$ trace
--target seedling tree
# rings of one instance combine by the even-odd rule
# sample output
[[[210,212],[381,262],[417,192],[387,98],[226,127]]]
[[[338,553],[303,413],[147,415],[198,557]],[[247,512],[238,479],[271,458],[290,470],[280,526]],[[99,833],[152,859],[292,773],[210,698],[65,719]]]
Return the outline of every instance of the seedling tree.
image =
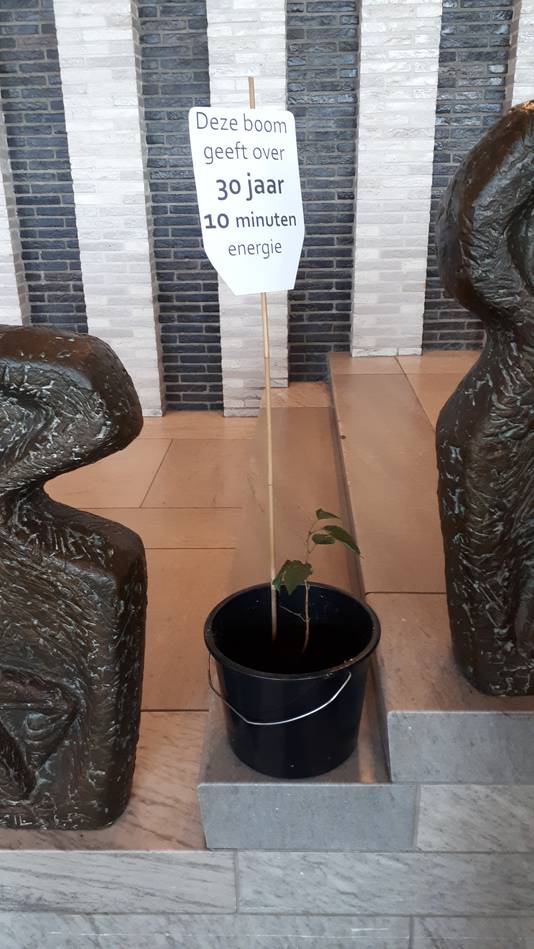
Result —
[[[360,553],[355,541],[351,534],[338,524],[325,524],[324,521],[340,520],[339,516],[320,508],[315,511],[315,518],[308,532],[305,543],[305,554],[303,560],[286,560],[272,581],[273,588],[279,593],[284,587],[290,597],[300,585],[304,585],[304,615],[296,614],[304,622],[305,634],[302,652],[306,652],[310,637],[310,622],[309,599],[310,579],[313,574],[312,556],[318,546],[332,545],[338,542],[342,544],[354,553]]]
[[[267,300],[267,292],[260,292],[263,335],[263,341],[267,452],[267,475],[270,579],[271,607],[271,622],[272,642],[277,638],[277,594],[284,586],[290,596],[298,586],[304,585],[305,593],[304,617],[299,615],[305,626],[303,653],[309,644],[310,630],[309,593],[311,577],[313,573],[311,558],[317,546],[328,545],[340,542],[354,552],[359,553],[358,549],[352,536],[338,524],[324,523],[328,521],[339,520],[339,516],[319,508],[315,513],[315,519],[306,537],[305,560],[287,560],[275,576],[275,529],[274,506],[273,451],[269,326]],[[250,75],[248,79],[249,97],[249,109],[256,109],[255,85],[254,78]]]

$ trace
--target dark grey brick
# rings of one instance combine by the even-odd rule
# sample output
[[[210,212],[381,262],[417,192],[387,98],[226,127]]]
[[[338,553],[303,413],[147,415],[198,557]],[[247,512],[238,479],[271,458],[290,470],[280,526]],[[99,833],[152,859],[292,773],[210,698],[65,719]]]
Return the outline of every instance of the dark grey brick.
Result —
[[[291,380],[311,380],[325,378],[327,353],[334,351],[347,351],[350,347],[351,298],[352,294],[355,146],[357,116],[358,50],[358,18],[355,0],[290,0],[287,5],[288,72],[288,108],[295,114],[298,140],[306,229],[304,248],[295,288],[289,295],[289,372]],[[337,303],[342,307],[337,313],[333,310]]]
[[[168,406],[177,409],[222,409],[222,378],[220,346],[218,288],[214,271],[205,259],[194,191],[193,173],[188,138],[188,110],[192,105],[209,105],[209,76],[205,0],[157,0],[139,6],[141,37],[141,61],[147,137],[149,179],[153,204],[154,238],[165,386]]]

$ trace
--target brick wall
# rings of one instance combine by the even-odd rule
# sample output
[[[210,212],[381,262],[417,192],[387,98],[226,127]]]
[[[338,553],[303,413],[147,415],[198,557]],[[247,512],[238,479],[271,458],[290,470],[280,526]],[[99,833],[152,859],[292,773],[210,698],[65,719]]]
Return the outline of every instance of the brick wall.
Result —
[[[190,106],[209,104],[209,84],[205,0],[157,0],[139,4],[143,89],[147,133],[149,181],[152,198],[156,268],[158,286],[165,386],[168,406],[172,408],[195,409],[219,409],[222,405],[222,383],[217,278],[202,249],[188,136],[187,116]]]
[[[423,344],[427,349],[453,349],[472,348],[482,343],[483,331],[478,319],[463,308],[442,289],[437,265],[434,226],[437,210],[443,193],[456,169],[470,149],[478,142],[485,130],[493,125],[503,110],[510,38],[510,26],[513,13],[513,0],[444,0],[441,37],[433,185]]]
[[[289,295],[289,375],[292,380],[322,379],[326,372],[326,353],[348,350],[350,345],[353,254],[355,147],[357,105],[358,17],[356,0],[287,0],[287,70],[288,108],[295,114],[305,215],[306,235],[301,263],[295,288]]]
[[[424,344],[428,349],[478,346],[483,336],[477,320],[443,293],[436,267],[433,222],[441,195],[456,167],[510,99],[530,97],[534,0],[354,0],[227,0],[47,0],[0,0],[0,80],[31,320],[86,330],[108,337],[130,365],[154,412],[158,412],[158,348],[154,341],[153,249],[155,260],[167,403],[171,408],[221,408],[224,399],[226,411],[247,414],[256,409],[262,385],[261,330],[255,300],[233,297],[221,286],[202,249],[187,130],[187,109],[211,101],[226,105],[246,100],[246,74],[256,74],[258,105],[280,105],[286,100],[297,121],[307,234],[297,284],[289,299],[290,379],[323,378],[327,352],[351,348],[354,353],[418,351],[424,309]],[[274,384],[285,384],[287,369],[287,303],[283,293],[270,299]],[[64,33],[60,74],[57,37]],[[152,208],[146,206],[147,164]],[[428,266],[427,250],[430,195],[432,199]],[[140,16],[141,58],[139,54],[136,13]],[[139,61],[144,95],[139,99]],[[517,19],[510,48],[513,11]],[[113,275],[129,275],[120,285]]]
[[[84,332],[87,328],[68,149],[67,143],[52,0],[0,0],[0,81],[20,231],[20,235],[32,323],[46,323]]]

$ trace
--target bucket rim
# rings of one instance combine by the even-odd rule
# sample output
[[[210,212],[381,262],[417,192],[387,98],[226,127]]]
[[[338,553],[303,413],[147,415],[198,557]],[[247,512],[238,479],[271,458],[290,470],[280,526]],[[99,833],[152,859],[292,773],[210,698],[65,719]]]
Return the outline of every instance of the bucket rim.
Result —
[[[204,626],[204,641],[209,652],[215,660],[235,671],[245,674],[252,678],[265,679],[285,682],[317,679],[328,677],[337,673],[342,672],[368,658],[375,650],[381,638],[381,626],[377,615],[371,607],[360,598],[347,591],[332,585],[312,582],[309,587],[321,590],[330,591],[340,594],[357,603],[368,615],[371,621],[371,634],[369,642],[358,654],[336,665],[309,672],[295,673],[276,673],[264,672],[242,664],[226,656],[216,643],[213,631],[213,621],[217,613],[221,610],[231,601],[238,596],[255,590],[270,589],[270,583],[254,584],[234,592],[215,605],[207,616]]]

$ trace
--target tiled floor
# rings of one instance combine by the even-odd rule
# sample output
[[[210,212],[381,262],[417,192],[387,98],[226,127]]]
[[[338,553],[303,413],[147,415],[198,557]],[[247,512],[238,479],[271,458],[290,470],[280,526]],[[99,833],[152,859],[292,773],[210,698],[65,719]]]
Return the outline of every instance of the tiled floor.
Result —
[[[140,533],[146,546],[149,574],[149,603],[143,708],[147,711],[204,711],[207,707],[202,620],[212,606],[236,586],[234,551],[244,504],[251,513],[251,524],[258,513],[257,481],[261,481],[261,458],[251,460],[256,419],[224,418],[219,413],[170,413],[162,419],[146,419],[141,436],[127,449],[94,465],[58,478],[47,487],[53,498],[125,524]],[[416,480],[402,476],[413,451],[418,452],[421,484],[429,480],[427,468],[434,466],[433,438],[426,417],[433,421],[441,404],[477,356],[473,353],[438,353],[417,357],[348,359],[346,355],[332,356],[332,368],[339,380],[337,388],[341,398],[346,386],[348,399],[360,398],[367,411],[350,413],[354,427],[344,445],[358,454],[357,475],[382,498],[382,506],[367,505],[373,512],[368,531],[361,514],[360,533],[380,536],[380,523],[392,521],[386,498],[409,519],[397,533],[401,542],[407,531],[435,532],[433,547],[440,547],[432,498],[428,503]],[[312,505],[336,504],[336,483],[331,471],[317,463],[315,443],[329,437],[328,386],[311,383],[273,391],[273,409],[300,409],[297,416],[280,412],[275,437],[277,458],[279,536],[283,545],[294,547]],[[377,565],[368,590],[398,590],[400,585],[394,571],[406,566],[393,545],[382,545],[387,559]],[[442,592],[442,564],[425,555],[423,573],[429,591]],[[349,582],[342,565],[330,556],[318,565],[326,581]],[[391,431],[386,445],[372,447],[377,427],[373,413],[390,418]],[[245,558],[252,582],[262,570],[254,537]],[[410,494],[403,505],[383,482],[385,477]],[[404,403],[413,389],[424,412]],[[363,569],[371,572],[374,558],[368,555]],[[295,507],[296,515],[290,518],[287,506]],[[306,472],[314,469],[311,488]],[[289,468],[284,462],[294,448]]]
[[[149,581],[149,599],[143,705],[145,711],[201,711],[207,709],[206,662],[202,634],[203,620],[212,606],[235,588],[234,551],[244,504],[250,505],[251,496],[249,471],[256,418],[224,418],[220,413],[174,412],[160,419],[146,419],[141,435],[127,449],[95,464],[50,481],[47,490],[55,499],[125,524],[140,534],[147,550]],[[280,458],[287,456],[288,443],[300,438],[304,466],[314,442],[313,431],[320,440],[328,433],[324,414],[331,402],[327,385],[310,383],[272,392],[274,409],[302,409],[297,426],[291,426],[286,417],[278,434]],[[330,476],[319,480],[319,497],[309,499],[309,506],[334,504]],[[282,464],[277,476],[280,483],[285,484],[288,474]],[[251,556],[253,561],[259,544],[251,544]],[[260,472],[260,458],[255,467]]]
[[[439,412],[444,404],[466,373],[472,366],[480,354],[470,351],[445,353],[438,352],[428,353],[420,357],[400,357],[398,361],[433,426],[435,426]]]
[[[329,359],[332,375],[380,376],[395,375],[405,376],[409,382],[431,423],[434,427],[440,409],[464,376],[477,360],[480,354],[478,351],[455,352],[432,352],[419,356],[391,357],[366,357],[352,359],[345,354],[334,354]]]

